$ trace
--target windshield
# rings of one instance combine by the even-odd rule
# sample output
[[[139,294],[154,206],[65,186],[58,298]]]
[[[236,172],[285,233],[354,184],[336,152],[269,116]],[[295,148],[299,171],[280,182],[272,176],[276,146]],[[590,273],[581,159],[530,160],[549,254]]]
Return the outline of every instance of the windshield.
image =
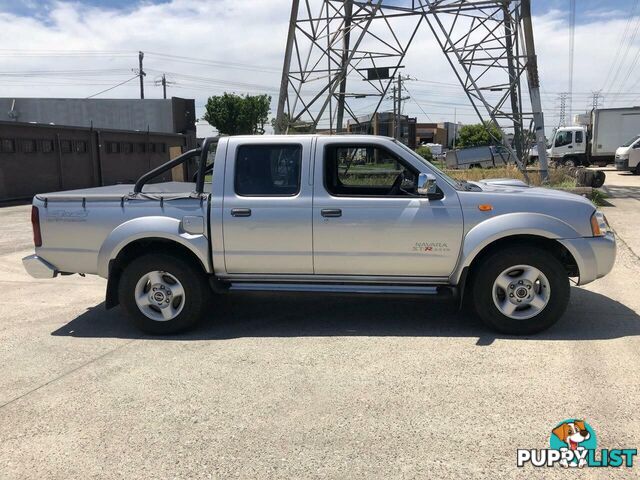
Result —
[[[622,145],[622,147],[629,147],[633,145],[639,138],[640,140],[640,135],[636,135],[634,138]]]
[[[465,189],[464,182],[453,179],[443,172],[430,162],[425,159],[421,156],[398,140],[394,140],[395,143],[421,162],[437,172],[448,184],[454,188],[459,189]]]

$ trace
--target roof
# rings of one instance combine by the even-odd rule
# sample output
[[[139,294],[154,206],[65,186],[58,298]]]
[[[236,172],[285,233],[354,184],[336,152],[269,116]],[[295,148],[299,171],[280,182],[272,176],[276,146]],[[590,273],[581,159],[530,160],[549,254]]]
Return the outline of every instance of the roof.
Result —
[[[144,134],[182,137],[185,135],[179,133],[138,130],[126,130],[103,128],[94,128],[82,126],[75,126],[52,124],[29,122],[3,121],[0,120],[0,126],[38,127],[39,128],[47,129],[91,131],[122,133],[129,133]]]

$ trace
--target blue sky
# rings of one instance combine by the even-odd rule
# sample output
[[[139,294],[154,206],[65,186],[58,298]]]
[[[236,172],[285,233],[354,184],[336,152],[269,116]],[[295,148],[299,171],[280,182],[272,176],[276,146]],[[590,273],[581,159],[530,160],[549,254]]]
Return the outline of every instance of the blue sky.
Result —
[[[110,98],[134,98],[139,95],[137,82],[130,80],[137,66],[137,50],[145,51],[146,98],[158,98],[162,93],[156,82],[165,72],[170,83],[169,94],[195,99],[199,115],[208,96],[228,91],[239,93],[268,93],[277,96],[291,0],[0,0],[0,89],[3,96],[86,97],[125,81],[123,85],[107,93]],[[640,105],[640,0],[577,0],[573,113],[585,112],[592,102],[592,92],[603,89],[605,106]],[[410,49],[405,72],[422,82],[410,86],[415,100],[407,102],[405,113],[425,121],[423,109],[429,113],[429,120],[438,121],[457,119],[466,123],[477,120],[447,63],[425,27]],[[559,116],[558,95],[568,87],[569,0],[532,0],[536,41],[545,110],[549,125],[557,124]],[[626,28],[630,41],[626,48],[620,43]],[[78,54],[50,55],[52,50],[67,50]],[[358,114],[365,113],[371,100],[363,101]],[[50,75],[34,75],[33,71],[54,72]],[[397,3],[409,0],[384,0]],[[630,16],[636,5],[636,16]]]
[[[580,23],[588,22],[591,15],[596,12],[607,13],[623,14],[631,9],[636,0],[577,0],[578,12],[576,20]],[[39,17],[43,9],[58,0],[0,0],[0,11],[29,16]],[[117,9],[131,9],[142,4],[155,4],[166,3],[171,0],[144,0],[140,1],[130,0],[74,0],[74,3],[80,3],[84,5],[97,7]],[[569,0],[532,0],[532,7],[535,14],[543,14],[551,9],[569,12]],[[395,3],[402,3],[407,0],[388,0]],[[207,0],[213,3],[217,0]],[[580,15],[586,13],[590,15]]]

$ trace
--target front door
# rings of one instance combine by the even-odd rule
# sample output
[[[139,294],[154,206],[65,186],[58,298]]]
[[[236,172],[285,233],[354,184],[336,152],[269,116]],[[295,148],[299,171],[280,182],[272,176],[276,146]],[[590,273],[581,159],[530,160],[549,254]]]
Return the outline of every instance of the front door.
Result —
[[[266,139],[264,144],[244,143],[241,138],[230,139],[226,156],[223,213],[223,231],[226,272],[230,274],[313,274],[311,209],[312,203],[312,188],[309,181],[309,174],[312,140],[294,141],[283,139]]]
[[[574,154],[574,143],[573,138],[574,132],[570,130],[559,130],[556,134],[554,141],[553,150],[553,156],[558,159],[567,155]]]
[[[410,159],[401,147],[389,142],[389,148],[384,148],[356,139],[335,140],[320,138],[316,148],[313,218],[314,262],[316,274],[343,275],[445,277],[451,274],[456,265],[463,235],[462,211],[455,189],[449,185],[442,185],[443,198],[434,201],[415,195],[416,179],[420,170],[427,174],[428,167],[416,159]]]

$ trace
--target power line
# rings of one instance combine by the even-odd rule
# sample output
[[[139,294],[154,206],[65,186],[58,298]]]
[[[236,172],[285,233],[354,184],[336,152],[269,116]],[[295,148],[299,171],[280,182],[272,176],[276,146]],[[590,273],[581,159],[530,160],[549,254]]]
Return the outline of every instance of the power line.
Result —
[[[616,51],[616,53],[610,67],[606,78],[600,91],[606,91],[608,83],[620,57],[623,47],[626,42],[628,33],[632,22],[634,18],[637,7],[640,0],[635,0],[634,4],[631,10],[630,15],[627,20],[625,27],[619,42],[617,43],[621,46]],[[611,85],[613,87],[613,81]]]
[[[576,6],[575,0],[570,0],[570,31],[569,54],[569,73],[568,96],[567,95],[569,117],[572,113],[572,101],[573,85],[574,63],[575,41]]]
[[[432,119],[431,118],[417,101],[405,85],[404,84],[404,88],[405,90],[408,94],[410,98],[419,108],[431,123]]]
[[[105,93],[116,88],[129,82],[135,79],[139,78],[139,75],[136,75],[123,82],[117,84],[111,87],[96,93],[85,98],[88,98],[86,99],[92,98],[99,95],[103,93]]]
[[[622,55],[618,67],[615,72],[613,79],[609,85],[609,89],[611,89],[615,86],[619,76],[623,68],[626,64],[627,55],[628,55],[633,44],[634,43],[640,28],[640,16],[635,18],[635,27],[632,34],[628,39],[625,46],[620,47],[624,49],[624,53]],[[619,90],[622,90],[622,85],[619,85]]]

